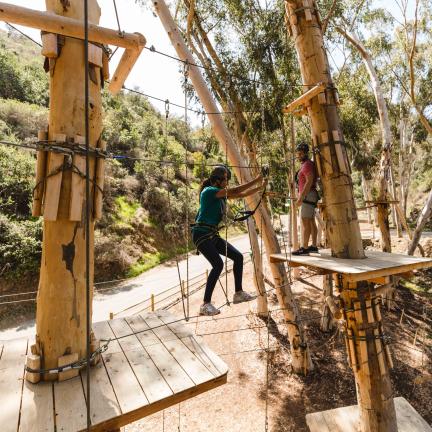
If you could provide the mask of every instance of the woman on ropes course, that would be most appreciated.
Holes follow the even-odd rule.
[[[203,303],[200,308],[200,315],[217,315],[221,311],[211,303],[213,291],[223,269],[223,262],[220,255],[226,256],[234,262],[233,269],[235,284],[235,292],[233,298],[233,303],[238,303],[250,301],[257,297],[244,291],[242,287],[243,267],[243,254],[219,236],[219,224],[226,213],[226,199],[243,198],[262,191],[264,186],[262,174],[249,182],[236,187],[228,188],[227,186],[231,176],[230,170],[224,166],[217,166],[212,171],[210,177],[202,183],[200,193],[200,207],[192,228],[192,239],[199,252],[203,254],[212,266],[206,285]]]

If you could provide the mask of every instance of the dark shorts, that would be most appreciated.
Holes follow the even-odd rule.
[[[305,196],[305,201],[309,201],[307,203],[305,202],[302,203],[301,208],[300,215],[301,213],[301,218],[308,219],[313,219],[315,215],[315,211],[316,205],[319,200],[319,196],[317,191],[316,190],[312,190]]]

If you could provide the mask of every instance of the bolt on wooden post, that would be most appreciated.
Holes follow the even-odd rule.
[[[85,156],[76,153],[71,156],[48,151],[41,213],[44,217],[43,247],[37,303],[36,329],[37,333],[35,350],[41,355],[44,369],[58,367],[60,357],[74,355],[80,359],[86,356],[86,318],[85,213],[85,180],[80,173],[85,173]],[[50,75],[50,103],[48,141],[68,142],[74,145],[85,145],[85,116],[84,83],[85,78],[84,41],[76,39],[56,36],[43,39],[59,45],[51,50],[47,62]],[[95,60],[89,67],[90,148],[95,148],[101,143],[100,138],[102,130],[101,87],[101,66]],[[49,12],[80,20],[84,20],[84,0],[75,0],[66,5],[60,0],[46,0],[46,7]],[[95,177],[97,170],[101,175],[101,170],[96,167],[103,160],[90,157],[90,172],[92,195],[92,209],[95,192]],[[96,0],[89,0],[89,22],[98,24],[101,12]],[[93,242],[94,222],[93,217],[90,221],[90,286],[93,287]],[[46,375],[44,379],[57,379],[57,374]],[[92,52],[103,50],[99,46],[92,45]]]

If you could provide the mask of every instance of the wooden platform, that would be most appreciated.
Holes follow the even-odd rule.
[[[352,406],[345,407],[314,413],[306,415],[306,421],[309,428],[310,432],[358,432],[358,408],[356,404]],[[398,397],[394,399],[396,411],[397,422],[398,428],[398,432],[432,432],[432,428],[427,423],[408,402],[404,397]]]
[[[106,339],[130,335],[116,341],[112,341],[99,364],[91,369],[91,405],[92,431],[107,431],[115,429],[226,383],[228,370],[226,364],[221,360],[186,327],[165,311],[160,311],[93,324],[93,328],[97,338]],[[23,380],[25,358],[31,343],[25,338],[0,343],[0,423],[2,432],[86,431],[86,375],[84,370],[78,377],[63,382],[31,384]]]
[[[294,267],[302,266],[316,270],[325,273],[336,273],[343,274],[347,280],[353,282],[362,280],[366,280],[408,272],[414,270],[432,267],[432,259],[375,251],[366,251],[366,259],[344,259],[336,258],[331,256],[330,250],[324,250],[319,253],[308,255],[297,256],[286,254],[272,254],[270,258],[272,262],[287,262]]]

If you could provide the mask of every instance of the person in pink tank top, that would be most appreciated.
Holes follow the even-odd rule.
[[[309,146],[305,143],[301,143],[296,148],[296,157],[301,163],[301,169],[297,172],[298,196],[296,206],[300,208],[302,231],[302,246],[291,254],[296,255],[306,255],[312,252],[318,252],[317,243],[317,227],[315,221],[315,209],[319,200],[319,195],[317,189],[317,174],[315,164],[309,157]],[[312,245],[308,246],[310,237],[312,240]]]

